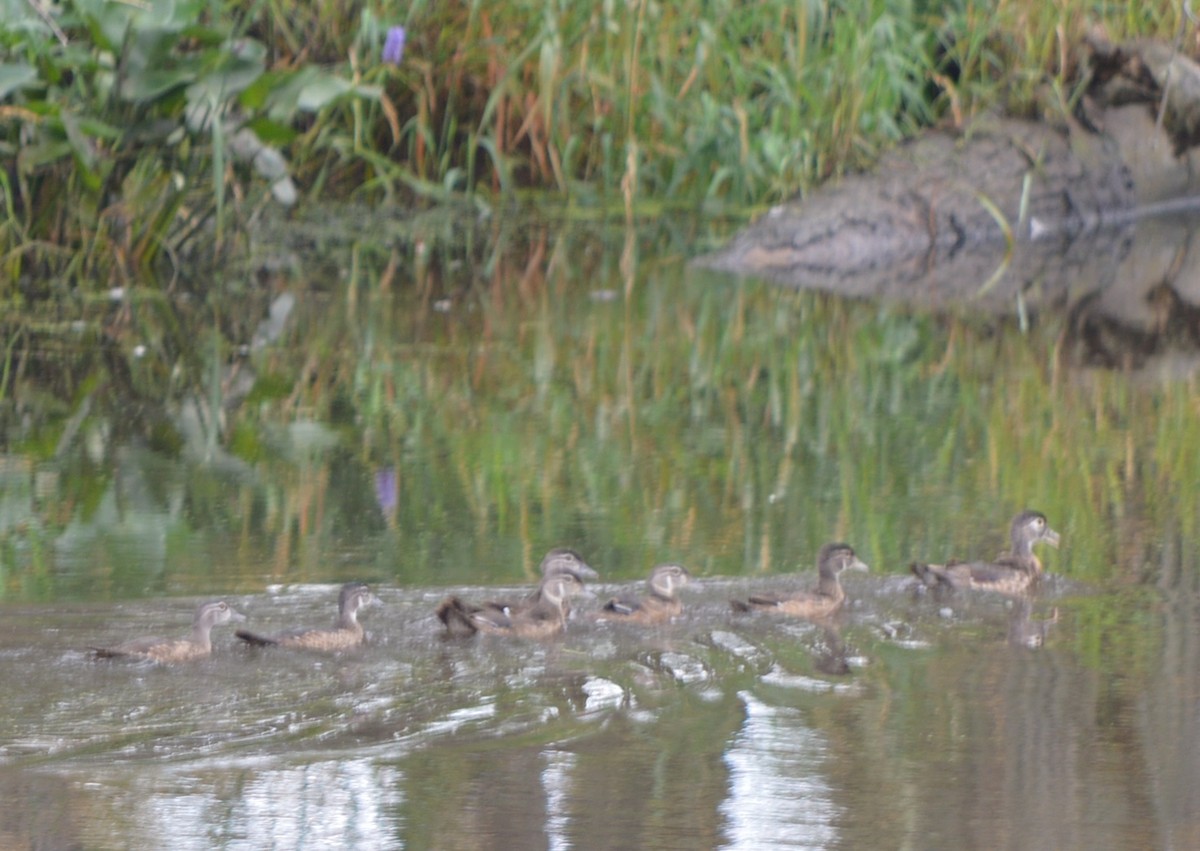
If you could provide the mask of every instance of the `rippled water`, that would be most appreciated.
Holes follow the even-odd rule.
[[[850,579],[852,603],[833,628],[733,614],[726,602],[765,581],[710,578],[688,595],[688,612],[669,626],[649,629],[592,622],[580,610],[562,639],[540,643],[496,637],[446,641],[430,612],[440,591],[379,587],[385,607],[369,611],[370,645],[336,657],[238,646],[228,627],[219,627],[212,659],[180,667],[88,659],[84,646],[144,632],[184,632],[193,600],[9,608],[0,626],[1,719],[4,847],[119,848],[409,847],[474,848],[1185,847],[1196,834],[1196,674],[1173,666],[1188,656],[1163,646],[1157,656],[1133,656],[1141,672],[1097,670],[1069,648],[1091,596],[1055,586],[1032,609],[1037,618],[1059,610],[1044,648],[1016,647],[1007,639],[1013,622],[1031,614],[997,597],[931,599],[899,576]],[[256,626],[328,621],[336,586],[290,586],[231,600]],[[1194,596],[1180,624],[1193,644],[1200,633]],[[831,654],[848,663],[848,674],[823,673]],[[462,588],[478,596],[496,588]]]

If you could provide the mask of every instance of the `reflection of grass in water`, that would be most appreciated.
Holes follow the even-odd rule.
[[[433,519],[423,505],[433,503],[444,517],[466,512],[480,538],[580,542],[606,572],[632,577],[663,557],[689,558],[701,571],[808,568],[819,543],[834,537],[851,539],[879,571],[900,571],[909,559],[991,555],[1005,544],[1008,518],[1023,507],[1039,507],[1065,535],[1064,550],[1044,556],[1051,566],[1081,577],[1105,577],[1116,565],[1121,514],[1139,501],[1152,511],[1162,490],[1187,498],[1163,455],[1182,460],[1194,427],[1188,417],[1162,418],[1157,411],[1188,406],[1185,386],[1133,391],[1119,375],[1078,375],[1056,367],[1057,329],[1048,322],[1022,338],[1007,325],[921,318],[872,306],[746,284],[732,285],[662,269],[637,282],[631,302],[593,300],[595,289],[621,290],[616,269],[588,272],[551,264],[550,274],[472,291],[443,316],[401,300],[364,305],[362,316],[376,341],[401,338],[410,343],[360,350],[356,392],[369,435],[390,435],[370,448],[376,458],[405,458],[405,513],[397,520],[411,532]],[[1173,466],[1194,472],[1195,461]]]
[[[1136,576],[1157,548],[1149,534],[1195,533],[1196,429],[1194,393],[1187,382],[1135,389],[1118,373],[1079,373],[1059,364],[1061,343],[1055,319],[1045,319],[1022,337],[1011,323],[909,315],[904,311],[684,272],[680,248],[695,236],[667,233],[627,279],[617,252],[586,228],[552,231],[531,227],[468,252],[446,250],[441,239],[382,291],[374,286],[390,258],[381,250],[361,249],[347,264],[351,279],[330,296],[299,290],[294,329],[250,358],[258,380],[242,404],[225,412],[220,441],[250,465],[255,475],[234,481],[196,468],[173,483],[188,511],[159,514],[174,529],[159,567],[166,581],[190,558],[179,550],[226,538],[219,563],[223,577],[329,580],[332,553],[350,553],[373,575],[417,583],[519,581],[551,544],[574,544],[609,578],[640,578],[654,561],[679,558],[701,573],[810,570],[818,545],[834,537],[850,540],[877,572],[902,572],[909,560],[989,556],[1005,545],[1007,521],[1021,507],[1040,507],[1065,537],[1062,551],[1042,554],[1051,569],[1088,579]],[[185,386],[217,408],[211,329],[195,332],[195,316],[172,314],[169,321],[133,302],[134,329],[153,355],[129,362],[133,385],[145,397],[172,397]],[[341,437],[338,449],[302,453],[285,427],[308,420],[329,423]],[[399,504],[387,529],[372,500],[374,471],[395,467]],[[67,452],[64,482],[107,481],[90,475],[78,449]],[[96,421],[123,416],[130,407],[97,401],[80,434]],[[117,326],[108,363],[135,337]],[[106,375],[93,359],[85,364],[90,383]],[[237,321],[253,331],[253,312]]]

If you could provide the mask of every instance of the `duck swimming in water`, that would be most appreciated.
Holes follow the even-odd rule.
[[[599,574],[585,562],[578,552],[564,547],[550,549],[540,562],[539,571],[543,579],[556,574],[570,574],[581,582],[590,581],[599,578]],[[485,601],[476,608],[491,609],[510,617],[537,605],[541,598],[542,588],[541,583],[523,598]],[[570,612],[570,600],[564,602],[564,611],[567,616]]]
[[[810,619],[819,619],[829,617],[841,607],[845,599],[845,593],[838,578],[844,569],[868,571],[868,566],[857,557],[852,547],[844,543],[828,543],[821,548],[817,558],[819,579],[816,591],[806,591],[785,595],[759,594],[751,596],[746,601],[734,600],[731,604],[735,612],[761,611],[781,615]]]
[[[562,632],[565,627],[569,599],[585,592],[583,582],[572,573],[556,573],[543,578],[537,590],[537,602],[516,611],[509,611],[466,603],[456,596],[447,597],[437,607],[436,614],[450,635],[467,636],[482,633],[515,636],[538,639],[547,638]]]
[[[1043,542],[1057,548],[1060,541],[1060,535],[1050,527],[1046,517],[1040,512],[1029,510],[1020,513],[1012,520],[1010,528],[1010,549],[992,561],[961,562],[954,560],[943,565],[914,563],[909,568],[926,586],[976,590],[987,590],[1009,595],[1018,595],[1026,592],[1037,582],[1043,572],[1042,564],[1033,551],[1034,545]]]
[[[235,632],[237,637],[254,646],[277,646],[296,649],[304,649],[327,652],[334,652],[358,646],[365,642],[366,636],[363,626],[358,621],[359,610],[379,602],[366,584],[352,581],[343,585],[339,595],[339,614],[336,624],[331,628],[300,628],[288,630],[269,635],[263,635],[240,629]]]
[[[660,564],[653,568],[647,580],[648,594],[642,597],[614,597],[606,603],[596,617],[603,620],[620,620],[650,625],[661,623],[679,615],[684,608],[677,592],[691,581],[691,573],[680,564]]]
[[[133,639],[111,647],[89,647],[95,658],[109,658],[126,657],[153,661],[166,664],[190,661],[207,657],[211,654],[211,631],[214,626],[236,621],[246,621],[245,616],[237,612],[224,601],[214,601],[201,604],[195,612],[191,633],[187,638],[172,639],[149,637]]]

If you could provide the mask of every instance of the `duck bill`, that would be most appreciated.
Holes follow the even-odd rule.
[[[870,569],[868,565],[860,559],[855,558],[854,561],[847,565],[847,569],[865,572],[869,572]]]
[[[1043,536],[1043,540],[1050,545],[1056,548],[1059,548],[1060,539],[1060,535],[1054,530],[1048,527],[1047,527]]]
[[[231,608],[230,611],[230,622],[247,622],[247,616],[238,611]]]
[[[598,580],[600,577],[599,573],[593,568],[585,564],[581,564],[573,570],[578,579],[590,581]]]

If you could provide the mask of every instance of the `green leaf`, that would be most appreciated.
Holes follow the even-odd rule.
[[[24,173],[31,173],[40,167],[74,155],[72,147],[66,140],[55,140],[24,146],[20,151],[17,158],[19,170]]]
[[[247,122],[245,126],[252,130],[263,143],[270,145],[285,145],[293,141],[298,136],[297,132],[288,126],[271,120],[267,118],[259,118]]]
[[[239,39],[205,51],[196,59],[198,71],[196,78],[188,88],[185,95],[190,106],[202,105],[212,108],[220,108],[256,82],[264,74],[265,47],[260,43],[251,39]]]
[[[126,100],[143,103],[155,101],[171,91],[191,84],[195,78],[194,68],[177,68],[145,72],[127,77],[123,82],[121,94]]]
[[[115,54],[125,39],[125,35],[129,28],[131,19],[135,13],[133,7],[122,3],[111,3],[104,0],[75,0],[74,4],[77,12],[88,25],[93,37],[100,47]]]
[[[246,92],[248,101],[260,100],[260,106],[266,106],[269,118],[279,122],[290,122],[298,109],[298,103],[305,86],[318,73],[315,68],[307,67],[295,71],[287,72],[270,72],[259,79],[253,87]]]
[[[0,0],[0,29],[15,31],[28,31],[35,27],[50,36],[49,28],[44,25],[30,6],[28,0]]]
[[[79,176],[89,190],[95,191],[99,189],[102,181],[101,175],[96,172],[95,168],[96,156],[90,141],[82,131],[75,116],[65,111],[62,115],[62,126],[73,151]]]
[[[350,81],[324,73],[318,73],[303,87],[297,102],[297,106],[301,111],[316,112],[352,90],[354,86]]]
[[[37,78],[37,72],[33,66],[23,63],[0,63],[0,101],[4,100],[10,93],[24,87]]]
[[[198,23],[201,14],[207,6],[206,0],[149,0],[136,5],[108,0],[74,0],[74,5],[79,14],[87,21],[94,37],[101,46],[116,54],[126,39],[126,34],[131,32],[136,36],[152,32],[156,38],[162,35],[169,35],[174,43],[182,32]]]
[[[89,136],[105,139],[112,140],[120,139],[125,135],[125,131],[92,117],[80,117],[78,120],[78,125],[81,131]]]

